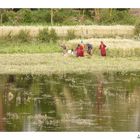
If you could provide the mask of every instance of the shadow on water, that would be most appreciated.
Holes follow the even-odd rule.
[[[127,73],[117,72],[112,73],[81,74],[54,75],[50,76],[40,75],[0,75],[0,131],[140,131],[140,72],[131,72]]]

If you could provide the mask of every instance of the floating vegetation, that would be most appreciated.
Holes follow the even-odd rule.
[[[50,127],[59,126],[60,123],[61,122],[53,118],[48,116],[45,114],[44,115],[40,114],[35,114],[34,116],[32,115],[28,116],[28,118],[27,119],[31,121],[33,126],[37,128],[39,130],[43,130],[43,128]]]
[[[13,100],[14,96],[10,91],[8,94],[8,100],[9,102]]]
[[[19,120],[19,115],[17,113],[13,113],[9,112],[6,114],[7,119],[14,120]]]

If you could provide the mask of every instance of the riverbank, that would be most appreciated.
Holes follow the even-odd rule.
[[[94,56],[94,54],[91,58],[90,56],[86,56],[82,58],[78,58],[73,56],[64,57],[61,53],[49,53],[45,54],[41,53],[43,54],[0,54],[0,74],[44,74],[48,75],[55,74],[77,73],[86,73],[101,72],[120,71],[124,72],[129,71],[140,71],[140,63],[139,58],[135,57],[131,57],[123,58],[120,57],[116,58],[108,57],[104,58],[100,56]]]

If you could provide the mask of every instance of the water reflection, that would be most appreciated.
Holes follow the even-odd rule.
[[[4,114],[3,109],[2,98],[0,94],[0,131],[5,131],[4,118]]]
[[[101,81],[100,80],[97,86],[96,99],[96,108],[97,114],[101,114],[100,113],[102,110],[103,105],[105,102],[105,97],[103,89],[103,82]]]
[[[140,72],[130,73],[125,73],[118,72],[114,73],[90,74],[81,75],[71,74],[57,76],[57,75],[48,76],[40,75],[1,75],[0,78],[0,131],[140,131],[140,79]]]

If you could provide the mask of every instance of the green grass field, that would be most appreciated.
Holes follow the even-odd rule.
[[[114,38],[109,38],[105,37],[101,38],[94,38],[94,37],[87,39],[82,39],[85,43],[89,43],[93,44],[94,52],[92,57],[86,56],[82,58],[78,58],[73,56],[69,56],[65,57],[62,53],[62,48],[60,48],[60,44],[66,44],[69,49],[75,49],[77,45],[81,41],[80,39],[66,40],[59,40],[58,43],[44,43],[37,40],[29,40],[29,42],[20,42],[16,40],[11,41],[5,40],[1,38],[0,43],[0,74],[44,74],[50,75],[51,74],[57,74],[76,73],[101,72],[120,71],[124,72],[129,71],[140,71],[140,41],[132,39],[127,39],[129,38],[124,39],[116,35],[121,33],[127,36],[128,31],[131,30],[130,35],[134,30],[128,26],[127,28],[122,26],[121,31],[118,26],[110,27],[99,26],[98,29],[102,31],[104,28],[104,33],[113,34]],[[107,56],[108,57],[104,58],[100,56],[99,46],[101,39],[106,44],[107,48]],[[62,27],[58,27],[60,32],[64,34]],[[93,28],[93,26],[87,26],[88,29]],[[5,32],[9,31],[9,28],[4,30]],[[84,27],[78,26],[81,28],[85,31]],[[94,32],[99,34],[99,31]],[[16,30],[19,30],[18,26]],[[66,26],[65,29],[63,30],[67,30]],[[94,25],[94,30],[96,29]],[[116,32],[116,28],[118,29]],[[33,27],[32,30],[33,32]]]
[[[11,53],[9,54],[14,53],[48,53],[59,52],[63,51],[61,49],[58,45],[59,44],[53,43],[47,43],[35,42],[31,42],[27,43],[29,42],[24,43],[16,42],[12,42],[0,41],[0,53]]]
[[[73,56],[64,57],[61,53],[47,53],[45,54],[0,54],[0,74],[29,74],[27,73],[34,74],[44,74],[48,75],[55,74],[77,73],[87,73],[102,72],[119,71],[123,72],[130,71],[139,71],[140,69],[140,62],[138,57],[130,57],[122,58],[120,57],[116,58],[108,57],[104,58],[100,56],[95,56],[93,55],[92,57],[86,56],[82,58],[78,58]]]
[[[22,43],[14,41],[11,42],[9,41],[0,40],[0,54],[4,54],[21,53],[55,53],[62,52],[62,47],[61,49],[60,44],[66,44],[67,48],[70,49],[72,48],[75,49],[77,45],[80,41],[80,39],[75,39],[73,40],[65,41],[61,41],[61,40],[57,43],[43,43],[38,41],[34,41]],[[107,55],[110,57],[139,57],[140,55],[140,41],[132,39],[123,39],[105,38],[93,38],[89,39],[83,39],[84,43],[90,43],[93,45],[94,49],[94,55],[100,56],[99,46],[101,39],[106,44],[107,48]]]

